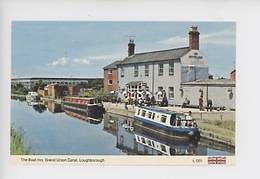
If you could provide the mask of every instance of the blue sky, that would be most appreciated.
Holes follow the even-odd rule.
[[[155,22],[151,21],[142,22],[134,21],[63,21],[13,21],[12,26],[12,66],[11,70],[12,78],[25,77],[103,77],[103,67],[111,63],[116,60],[123,60],[127,55],[127,45],[129,41],[129,36],[134,36],[136,46],[135,51],[137,53],[161,50],[188,46],[188,32],[191,25],[198,26],[200,34],[200,51],[208,58],[210,73],[215,77],[222,77],[229,78],[229,73],[235,68],[236,60],[236,24],[233,22],[168,22],[159,21]]]

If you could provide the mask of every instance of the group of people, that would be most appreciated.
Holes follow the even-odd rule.
[[[212,100],[210,99],[208,99],[207,104],[207,108],[206,108],[208,112],[210,110],[211,112],[213,108],[212,104],[213,106]],[[204,111],[203,103],[203,99],[202,96],[200,96],[199,101],[199,107],[200,111]]]
[[[145,99],[141,98],[137,99],[137,98],[134,100],[126,96],[125,97],[124,99],[125,109],[128,110],[128,105],[137,106],[145,106],[143,105],[150,106],[154,106],[155,102],[156,104],[155,98],[153,95],[152,98],[149,98],[149,97],[144,100]],[[203,100],[203,96],[200,96],[198,100],[199,105],[199,109],[200,111],[204,111]],[[211,99],[208,99],[207,102],[207,108],[206,106],[207,111],[212,111],[213,109],[213,103]],[[185,101],[182,105],[182,107],[183,107],[191,102],[186,98],[185,97]]]
[[[152,98],[147,97],[146,99],[141,98],[137,99],[137,97],[134,101],[133,99],[126,96],[125,97],[124,99],[125,109],[128,110],[128,105],[130,105],[134,107],[135,106],[145,106],[143,105],[150,106],[154,106],[156,102],[155,99],[155,98],[153,95]]]

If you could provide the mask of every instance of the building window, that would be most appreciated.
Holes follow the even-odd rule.
[[[169,74],[170,76],[174,75],[174,64],[175,63],[171,62],[169,64]]]
[[[108,80],[108,84],[111,85],[113,84],[113,80]]]
[[[169,99],[173,99],[174,97],[174,87],[169,87]]]
[[[137,77],[138,75],[138,66],[136,64],[134,67],[134,77]]]
[[[121,67],[121,77],[124,77],[124,67]]]
[[[145,64],[145,76],[149,76],[149,65],[147,64]]]
[[[162,64],[158,64],[158,76],[163,76],[163,64],[161,63]]]
[[[108,69],[108,74],[112,74],[113,73],[113,69]]]

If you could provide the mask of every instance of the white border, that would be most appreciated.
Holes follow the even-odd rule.
[[[247,1],[223,0],[214,1],[202,0],[193,1],[189,0],[165,1],[115,0],[97,0],[95,1],[77,0],[3,0],[0,3],[0,30],[1,34],[0,83],[2,85],[0,89],[1,100],[0,131],[1,136],[0,141],[0,178],[6,179],[23,178],[35,178],[39,179],[54,178],[100,177],[113,178],[136,178],[179,177],[186,178],[190,177],[209,178],[217,178],[222,177],[227,178],[244,177],[251,178],[255,177],[259,164],[259,160],[257,140],[255,136],[259,136],[259,116],[254,114],[259,111],[258,105],[259,99],[258,88],[259,66],[259,42],[260,38],[259,15],[259,2],[256,0]],[[237,21],[237,86],[237,105],[236,118],[237,122],[236,153],[236,165],[231,167],[210,167],[200,166],[196,167],[180,166],[149,166],[145,167],[133,166],[124,167],[120,166],[116,167],[108,166],[73,166],[67,165],[63,166],[43,165],[12,165],[9,156],[9,138],[10,116],[10,90],[11,48],[11,20],[64,20],[68,21],[75,20],[80,20],[84,21],[89,20],[113,20],[122,21],[126,20],[159,21]]]

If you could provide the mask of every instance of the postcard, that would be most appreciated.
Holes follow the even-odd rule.
[[[91,165],[159,165],[235,165],[235,153],[236,69],[235,65],[236,57],[236,22],[199,22],[124,21],[12,21],[11,112],[11,150],[10,156],[13,162],[19,164],[68,164]],[[220,60],[218,53],[223,53]]]

